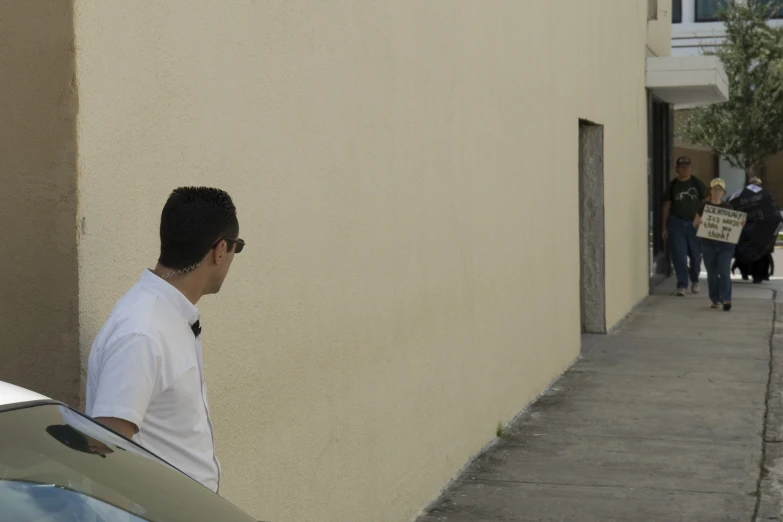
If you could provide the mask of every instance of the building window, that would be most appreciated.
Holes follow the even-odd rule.
[[[658,16],[658,0],[648,0],[648,20],[657,20]]]
[[[770,9],[770,18],[783,18],[783,0],[756,0],[758,3],[767,5]]]
[[[718,15],[721,9],[726,8],[730,0],[696,0],[696,9],[695,18],[696,22],[711,22],[718,21]]]
[[[672,0],[672,23],[682,23],[682,0]]]

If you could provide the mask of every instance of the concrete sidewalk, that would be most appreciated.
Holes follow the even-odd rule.
[[[771,400],[768,445],[764,441],[768,388],[775,307],[773,286],[735,285],[734,310],[729,313],[711,310],[706,295],[679,298],[654,294],[611,335],[599,337],[579,362],[517,420],[508,433],[472,464],[418,522],[547,521],[600,522],[615,521],[730,521],[779,520],[779,490],[783,490],[783,463],[776,477],[776,457],[783,457],[774,440],[783,420]],[[663,287],[659,293],[668,294],[672,289]]]

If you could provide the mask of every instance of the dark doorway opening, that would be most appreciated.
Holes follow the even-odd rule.
[[[671,276],[671,265],[668,257],[667,246],[662,239],[663,225],[662,207],[663,203],[663,195],[670,179],[671,173],[673,142],[673,112],[670,105],[649,94],[648,105],[648,167],[649,197],[649,263],[650,291],[666,277]]]

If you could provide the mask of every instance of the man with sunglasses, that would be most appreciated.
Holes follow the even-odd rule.
[[[160,229],[160,258],[154,270],[145,270],[139,282],[119,300],[95,340],[89,357],[87,383],[87,414],[127,438],[132,439],[215,492],[219,488],[220,466],[215,454],[214,435],[208,407],[201,352],[201,317],[196,305],[203,296],[216,293],[220,290],[235,256],[243,250],[245,242],[239,238],[239,225],[234,204],[228,194],[219,189],[186,187],[175,189],[162,210]]]

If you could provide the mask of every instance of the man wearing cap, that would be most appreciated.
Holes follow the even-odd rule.
[[[702,181],[693,176],[690,157],[682,156],[676,162],[677,177],[671,181],[664,195],[663,220],[663,239],[668,242],[677,280],[676,296],[685,296],[690,281],[691,291],[695,294],[699,292],[699,276],[701,268],[701,252],[694,225],[694,220],[702,204],[710,194]]]

